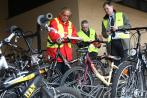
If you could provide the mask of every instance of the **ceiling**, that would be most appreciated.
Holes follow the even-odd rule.
[[[127,6],[130,7],[134,8],[138,10],[140,10],[146,12],[147,12],[147,0],[111,0],[109,1],[114,1]]]
[[[32,9],[44,4],[50,2],[54,0],[8,0],[8,17],[10,18],[17,15],[25,12]]]
[[[25,12],[37,7],[42,5],[46,3],[48,3],[54,0],[8,0],[8,18],[10,18],[14,16],[18,15]],[[147,12],[147,0],[107,0],[108,1],[115,1],[115,2],[117,1],[117,3],[125,5],[139,10]]]

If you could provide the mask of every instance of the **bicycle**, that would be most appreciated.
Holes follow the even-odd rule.
[[[71,88],[64,87],[56,88],[49,86],[47,81],[42,78],[44,77],[40,76],[45,73],[47,69],[47,67],[45,67],[40,69],[39,69],[34,72],[20,75],[17,78],[9,77],[1,84],[0,92],[1,98],[5,98],[7,95],[7,98],[9,98],[13,96],[15,97],[13,98],[33,98],[31,97],[36,98],[44,98],[42,97],[47,96],[47,98],[63,98],[60,96],[70,96],[70,95],[75,97],[76,98],[82,98],[78,91],[75,90]],[[22,84],[26,82],[29,82],[27,86],[25,86]]]
[[[18,74],[17,71],[14,66],[13,68],[12,76],[5,77],[5,80],[1,81],[0,90],[0,98],[35,98],[40,98],[44,97],[51,98],[61,98],[66,96],[67,97],[78,98],[82,98],[80,94],[74,89],[65,87],[55,88],[47,84],[49,83],[43,78],[43,76],[48,70],[48,66],[43,65],[39,65],[41,66],[37,68],[39,69],[33,70],[35,71],[29,72],[24,73],[21,71],[20,70]],[[5,38],[0,44],[0,49],[1,49],[2,46],[6,44],[17,47],[16,46],[16,45],[10,43],[11,39],[15,36],[22,35],[20,29],[16,27],[14,27],[9,37]],[[6,57],[2,55],[2,51],[0,50],[0,58],[1,56],[0,63],[0,67],[6,69],[12,68],[8,65],[8,64],[6,60],[4,58]],[[13,76],[13,74],[14,74],[16,75]],[[43,96],[44,95],[46,96]]]
[[[57,42],[53,42],[49,41],[50,43],[55,44],[58,46],[56,52],[57,52],[55,58],[52,59],[52,58],[49,59],[50,73],[48,73],[52,76],[50,77],[46,77],[50,79],[48,80],[51,80],[51,82],[57,84],[55,85],[59,85],[61,79],[63,74],[61,73],[60,69],[59,69],[56,67],[58,62],[57,61],[58,58],[60,58],[64,61],[63,62],[65,65],[66,66],[70,69],[71,68],[71,64],[75,63],[76,61],[77,60],[69,61],[61,54],[60,49],[60,45],[62,45],[64,43],[68,43],[72,40],[80,40],[82,39],[78,37],[68,36],[65,38],[60,38],[63,40],[59,43]],[[48,26],[48,25],[50,18],[46,17],[46,15],[40,15],[37,20],[38,24],[40,25],[42,30],[44,30],[44,29],[48,31],[48,32],[53,31],[56,33],[58,33],[58,32],[57,30],[53,28]],[[55,79],[54,77],[55,75]]]
[[[82,67],[78,66],[77,68],[77,66],[70,69],[64,74],[61,81],[61,85],[70,86],[80,89],[80,90],[82,94],[90,97],[95,98],[95,96],[99,96],[98,93],[101,93],[100,88],[102,88],[109,87],[111,84],[111,80],[113,69],[117,69],[117,66],[114,65],[113,60],[120,60],[120,58],[114,56],[106,55],[99,56],[100,59],[97,59],[94,63],[90,58],[87,49],[82,49],[78,51],[85,53],[84,54],[83,57],[78,58],[77,60],[80,60],[80,65],[81,63]],[[103,73],[104,67],[105,65],[99,60],[101,59],[107,59],[111,61],[112,61],[110,66],[110,70],[108,75],[106,76],[104,76],[104,71]],[[98,84],[95,86],[93,83],[93,78],[99,79],[98,80]],[[107,43],[104,41],[97,40],[89,42],[89,45],[94,42],[96,42]],[[72,76],[72,80],[71,78]]]
[[[120,31],[135,31],[135,33],[131,35],[137,34],[137,42],[135,48],[132,48],[129,53],[129,58],[124,61],[119,65],[119,69],[117,70],[115,74],[115,79],[114,77],[112,87],[111,94],[111,98],[146,98],[147,96],[147,94],[144,94],[147,92],[146,89],[146,83],[144,74],[146,70],[147,60],[147,50],[146,52],[147,47],[146,46],[144,50],[141,49],[141,43],[140,45],[141,37],[141,30],[147,30],[147,27],[136,27],[138,28],[122,29],[117,30]]]

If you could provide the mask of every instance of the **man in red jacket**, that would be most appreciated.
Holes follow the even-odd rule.
[[[70,16],[71,18],[71,14],[72,14],[70,9],[68,8],[64,8],[59,12],[59,16],[50,21],[50,25],[48,25],[52,28],[56,29],[58,31],[56,32],[53,30],[49,32],[48,33],[48,38],[47,49],[48,55],[52,58],[56,59],[57,49],[58,45],[56,44],[61,42],[61,43],[60,47],[60,51],[63,56],[69,61],[73,60],[72,59],[72,50],[71,43],[76,43],[75,40],[73,40],[69,42],[67,40],[67,43],[63,43],[60,41],[62,41],[63,38],[67,38],[67,36],[77,36],[75,27],[74,26],[69,20]],[[68,70],[68,67],[64,64],[62,59],[59,56],[57,59],[58,62],[57,67],[62,71],[60,72],[65,73],[66,70]]]

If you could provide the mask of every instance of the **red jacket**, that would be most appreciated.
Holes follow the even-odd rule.
[[[71,49],[68,45],[68,43],[64,43],[63,47],[60,48],[60,51],[63,56],[69,61],[73,60],[72,59],[72,47]],[[57,39],[61,37],[60,36],[59,34],[54,32],[55,31],[50,31],[52,32],[48,32],[48,36],[49,36],[52,42],[56,42]],[[52,57],[53,58],[55,58],[57,52],[57,48],[52,48],[48,47],[47,49],[48,55]],[[64,25],[63,23],[59,17],[57,18],[59,22],[63,27],[64,28],[64,32],[68,32],[69,21],[67,21]],[[50,27],[51,27],[57,30],[58,31],[59,30],[57,22],[54,18],[50,23]],[[72,31],[72,36],[77,36],[77,33],[75,28],[73,24],[71,25],[72,29],[71,27]],[[58,62],[62,62],[61,58],[58,58],[57,60]],[[77,42],[75,40],[74,41],[73,39],[72,42],[73,44]],[[65,37],[69,34],[64,34],[64,38]],[[61,33],[63,33],[62,31]]]

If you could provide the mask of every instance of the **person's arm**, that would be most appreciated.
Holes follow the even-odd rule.
[[[104,38],[108,38],[108,36],[110,33],[110,29],[105,29],[103,22],[102,23],[102,27],[101,25],[102,28],[102,32],[101,33]]]
[[[75,27],[72,23],[72,37],[77,37],[77,32]],[[74,44],[76,43],[76,40],[73,40],[71,41],[73,45]]]
[[[95,40],[99,39],[98,38],[96,31],[95,34]]]
[[[89,43],[82,41],[80,42],[78,42],[77,45],[79,48],[83,48],[89,46]]]
[[[122,28],[126,29],[131,28],[131,25],[129,20],[126,14],[123,13],[123,19],[124,25],[117,28],[120,29],[124,29]]]
[[[53,30],[49,32],[48,31],[48,35],[52,41],[52,42],[56,42],[58,38],[59,40],[60,36],[60,35],[54,31]],[[58,30],[56,21],[54,20],[53,19],[50,23],[49,27],[50,25],[50,27],[55,29]]]
[[[95,33],[95,39],[98,40],[103,41],[102,35]],[[101,47],[101,43],[97,42],[95,42],[93,43],[95,47],[100,48]]]

